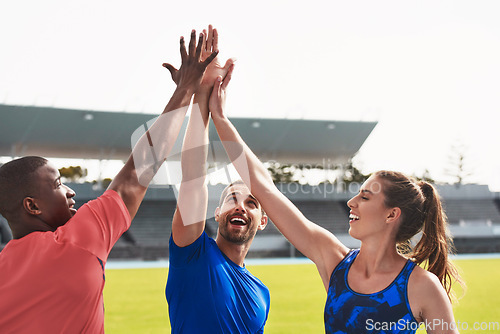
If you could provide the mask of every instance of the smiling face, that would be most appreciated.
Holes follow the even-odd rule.
[[[267,217],[263,215],[260,204],[244,184],[236,184],[229,187],[228,191],[224,191],[224,198],[222,198],[220,207],[216,209],[215,218],[219,225],[218,235],[230,242],[241,245],[252,241],[257,231],[264,229],[267,223]]]
[[[74,191],[70,188],[62,184],[58,170],[52,164],[49,163],[37,169],[35,178],[37,193],[32,195],[32,205],[33,213],[41,220],[53,230],[65,224],[77,211],[74,207],[75,201],[72,199],[75,195]]]
[[[362,186],[359,193],[349,200],[347,204],[351,210],[349,223],[350,225],[349,234],[353,237],[359,240],[363,240],[369,237],[387,233],[389,226],[388,222],[395,218],[394,214],[395,212],[393,208],[388,208],[385,204],[385,197],[382,190],[383,184],[379,178],[372,176]]]

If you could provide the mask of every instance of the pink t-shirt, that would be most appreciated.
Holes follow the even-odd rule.
[[[126,207],[119,195],[115,191],[108,190],[102,196],[82,206],[70,220],[54,232],[34,232],[20,239],[10,241],[0,253],[0,333],[104,333],[104,307],[103,303],[104,267],[111,248],[119,238],[130,226],[130,216]]]

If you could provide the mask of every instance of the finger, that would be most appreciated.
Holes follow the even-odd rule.
[[[236,60],[236,58],[229,58],[226,62],[223,68],[222,67],[223,78],[223,80],[226,76],[230,67],[233,65]]]
[[[213,37],[212,46],[212,50],[216,50],[220,49],[218,47],[218,34],[217,29],[213,29]]]
[[[163,63],[162,66],[166,68],[170,71],[171,74],[175,74],[178,70],[172,65],[168,63]]]
[[[205,41],[205,36],[202,31],[199,36],[198,45],[196,49],[195,58],[199,61],[201,57],[201,51],[204,45]]]
[[[202,51],[207,51],[208,40],[205,37],[204,42],[202,47]],[[208,36],[206,29],[203,29],[203,32],[204,36]]]
[[[182,36],[181,35],[180,42],[180,46],[181,60],[184,61],[184,60],[187,56],[187,53],[185,45],[184,37]]]
[[[220,76],[218,76],[215,81],[214,84],[212,92],[212,94],[211,95],[215,97],[213,98],[219,99],[221,95],[221,91],[222,77]]]
[[[225,74],[226,72],[227,74],[227,70],[228,71],[230,66],[234,64],[236,62],[236,58],[229,58],[226,62],[223,69]]]
[[[234,64],[232,64],[229,68],[227,73],[222,83],[221,89],[225,90],[229,83],[231,79],[233,70],[234,70]]]
[[[212,53],[203,63],[202,63],[205,67],[209,65],[213,60],[214,59],[217,57],[219,51],[217,50],[213,52]]]
[[[218,92],[222,82],[222,77],[220,76],[218,76],[214,82],[214,92]]]
[[[189,56],[193,56],[195,52],[196,42],[196,31],[193,29],[191,33],[191,37],[189,45]]]
[[[208,51],[212,51],[213,43],[212,38],[213,40],[213,29],[212,25],[209,25],[208,29],[208,33],[206,46],[205,50]]]
[[[212,90],[210,97],[210,100],[215,99],[217,99],[219,95],[219,91],[221,83],[221,78],[219,75],[214,82]],[[212,111],[211,109],[210,111]]]

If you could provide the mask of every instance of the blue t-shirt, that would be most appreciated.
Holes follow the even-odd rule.
[[[263,333],[270,307],[270,296],[268,288],[245,268],[237,265],[225,256],[220,250],[214,240],[204,233],[192,244],[185,247],[178,247],[171,236],[169,244],[169,270],[166,291],[166,296],[169,306],[169,313],[172,333],[193,333],[197,334],[208,333]]]
[[[394,281],[386,288],[379,292],[371,294],[363,294],[355,292],[349,287],[347,279],[349,270],[359,252],[358,248],[351,251],[337,266],[331,275],[324,314],[325,330],[326,334],[337,333],[376,333],[387,334],[391,333],[412,334],[418,329],[419,324],[414,318],[409,304],[407,292],[408,279],[416,264],[409,260]]]

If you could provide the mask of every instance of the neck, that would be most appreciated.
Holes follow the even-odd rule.
[[[364,268],[368,275],[378,271],[384,271],[394,266],[394,264],[400,262],[403,258],[397,251],[396,244],[393,238],[389,237],[384,240],[375,240],[366,241],[361,243],[360,252],[355,261]]]
[[[9,225],[11,229],[13,239],[20,239],[29,234],[33,232],[41,232],[54,231],[54,229],[40,219],[26,219],[13,222],[9,221]]]
[[[244,261],[250,247],[251,241],[243,244],[236,244],[228,241],[223,237],[219,234],[216,239],[217,245],[222,252],[232,261],[239,266],[242,267],[244,266]]]

